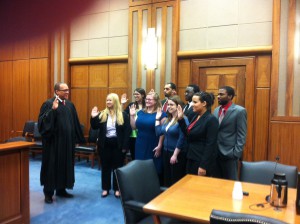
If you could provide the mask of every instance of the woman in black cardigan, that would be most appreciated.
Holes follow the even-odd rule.
[[[216,117],[211,114],[211,107],[214,102],[214,95],[206,92],[199,92],[194,94],[192,99],[193,103],[193,110],[196,114],[189,125],[187,126],[185,122],[184,122],[182,109],[180,106],[178,109],[178,121],[181,129],[187,138],[187,173],[196,175],[205,176],[216,176],[217,172],[216,167],[217,143],[218,127],[218,121]]]
[[[120,104],[118,95],[114,93],[109,93],[106,99],[106,107],[103,111],[99,112],[97,106],[92,109],[90,122],[93,129],[99,129],[98,140],[98,150],[99,150],[102,167],[102,173],[101,177],[102,181],[102,197],[106,197],[108,195],[111,188],[111,173],[113,172],[113,188],[115,197],[119,198],[120,196],[115,175],[113,171],[118,168],[123,165],[123,152],[127,151],[130,132],[131,130],[130,126],[129,117],[125,112],[122,112],[122,108]]]

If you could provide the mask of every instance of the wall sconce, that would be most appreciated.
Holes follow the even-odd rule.
[[[145,67],[145,69],[153,70],[157,68],[157,38],[155,35],[155,28],[148,28],[148,32],[143,45],[143,52],[142,50],[143,58],[143,63]]]

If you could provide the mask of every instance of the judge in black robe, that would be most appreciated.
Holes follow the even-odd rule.
[[[38,122],[40,132],[42,136],[43,149],[41,170],[40,177],[41,185],[44,185],[45,203],[53,203],[52,197],[56,189],[56,196],[67,197],[72,197],[72,194],[67,193],[65,189],[73,189],[75,180],[74,169],[74,152],[75,144],[85,142],[75,106],[68,98],[69,90],[67,84],[63,83],[57,83],[54,89],[56,97],[47,100],[41,107]]]

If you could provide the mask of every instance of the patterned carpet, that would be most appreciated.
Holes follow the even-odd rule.
[[[120,199],[116,199],[111,191],[109,196],[105,198],[101,198],[101,171],[97,169],[97,162],[93,170],[88,163],[84,160],[80,161],[81,162],[76,161],[75,170],[75,185],[73,190],[69,190],[68,192],[74,194],[74,198],[68,199],[53,197],[54,201],[53,204],[45,204],[44,201],[43,189],[40,183],[40,177],[41,157],[37,156],[34,159],[30,158],[30,219],[30,224],[54,224],[52,223],[59,224],[78,224],[76,223],[87,224],[91,223],[95,224],[114,223],[124,223],[122,208]]]

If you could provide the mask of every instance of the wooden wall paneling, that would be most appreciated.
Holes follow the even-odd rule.
[[[6,62],[0,62],[1,80],[1,86],[0,90],[1,102],[2,106],[0,112],[0,142],[3,142],[10,137],[10,132],[12,129],[12,98],[13,92],[12,94],[13,89],[12,74],[12,61],[8,61]]]
[[[128,67],[127,63],[111,63],[113,64],[109,64],[109,87],[112,88],[127,88],[128,86]]]
[[[106,88],[90,88],[89,91],[89,109],[88,107],[89,115],[90,116],[91,111],[94,106],[97,106],[99,110],[100,111],[104,109],[105,109],[106,105],[106,98],[108,94],[108,89]]]
[[[48,94],[50,91],[49,87],[48,72],[48,60],[49,59],[46,58],[42,59],[31,59],[30,62],[30,81],[29,85],[30,87],[29,91],[30,95],[30,106],[29,111],[30,109],[30,115],[29,119],[37,121],[41,105],[48,97],[49,99]]]
[[[275,122],[271,121],[270,126],[270,134],[269,141],[270,149],[268,155],[268,160],[275,161],[277,154],[280,158],[279,162],[284,164],[291,165],[296,165],[300,169],[300,153],[299,149],[300,141],[299,135],[300,129],[300,122],[285,122],[277,121]]]
[[[41,36],[34,38],[33,37],[30,41],[29,53],[30,51],[30,58],[43,58],[48,57],[49,51],[49,39],[48,35],[44,35],[42,36]]]
[[[281,4],[281,0],[273,0],[273,8],[272,29],[272,41],[273,45],[272,54],[272,67],[271,72],[272,70],[271,78],[272,76],[271,83],[271,91],[270,104],[270,108],[271,120],[273,116],[277,116],[278,111],[277,106],[278,108],[278,91],[279,69],[279,62],[280,40],[280,24]]]
[[[87,88],[88,86],[89,73],[89,69],[88,65],[76,65],[71,67],[71,86],[72,88],[77,87],[83,87]]]
[[[88,107],[88,90],[87,88],[79,89],[76,88],[75,90],[74,88],[71,90],[72,94],[72,101],[74,104],[76,108],[79,118],[80,123],[83,124],[84,124],[85,130],[84,128],[84,133],[85,135],[88,134],[89,121],[90,115],[90,111]]]
[[[0,53],[0,61],[3,61],[12,60],[13,56],[12,57],[13,51],[13,45],[8,43],[9,44],[7,44],[3,46],[1,46]]]
[[[262,56],[258,56],[256,65],[257,69],[256,87],[259,88],[270,88],[271,82],[271,56],[269,55],[266,55]]]
[[[178,65],[178,76],[177,81],[178,79],[177,86],[179,87],[186,88],[187,85],[190,84],[191,76],[191,60],[187,59],[185,60],[179,60]]]
[[[70,83],[70,68],[71,68],[69,63],[68,62],[68,61],[70,57],[70,39],[71,41],[70,32],[70,24],[68,24],[64,29],[64,41],[63,39],[64,45],[64,78],[64,82],[69,83]]]
[[[55,44],[56,52],[56,67],[57,67],[56,71],[57,81],[61,81],[59,82],[65,81],[62,79],[61,68],[62,64],[61,63],[61,44],[62,46],[61,39],[61,31],[57,32],[56,33],[55,35],[56,39],[55,37],[56,42],[55,40],[56,46]],[[81,83],[80,81],[84,81],[82,80],[77,80]]]
[[[295,50],[294,45],[295,39],[294,41],[295,36],[296,18],[296,1],[294,0],[289,0],[288,21],[288,39],[287,44],[288,42],[287,51],[287,58],[288,56],[287,65],[286,94],[285,115],[288,116],[292,116],[293,114],[293,103],[294,83],[294,52]],[[298,53],[299,49],[297,49]]]
[[[22,40],[24,41],[19,41],[14,43],[13,48],[13,60],[18,60],[29,59],[29,40]]]
[[[187,59],[178,61],[178,66],[177,89],[178,94],[183,101],[184,103],[185,101],[185,95],[184,95],[187,85],[192,84],[190,83],[191,77],[191,60]]]
[[[4,193],[1,194],[1,204],[7,206],[0,206],[0,216],[8,218],[17,216],[21,214],[21,197],[20,193],[21,185],[20,175],[21,177],[20,169],[21,171],[20,164],[20,155],[17,153],[12,154],[2,155],[0,158],[0,177],[3,177],[3,180],[1,180],[0,191]],[[0,220],[1,222],[6,220]]]
[[[253,154],[253,145],[254,135],[253,131],[254,123],[254,113],[256,113],[256,109],[254,104],[255,84],[255,73],[254,68],[255,70],[255,65],[254,58],[249,57],[243,60],[246,66],[246,77],[245,96],[246,98],[245,103],[245,107],[247,111],[247,135],[245,151],[245,155],[244,160],[249,160],[253,159],[248,157],[248,156]]]
[[[29,60],[19,60],[13,62],[13,94],[12,98],[13,104],[13,130],[18,131],[23,130],[23,128],[25,121],[29,119],[30,115],[29,110],[30,112],[29,106],[30,108],[29,95]]]
[[[55,41],[55,37],[54,39],[55,35],[53,34],[51,34],[49,38],[50,38],[50,52],[49,61],[50,59],[49,63],[50,77],[49,82],[50,80],[50,90],[51,90],[53,91],[51,95],[54,95],[54,84],[55,80],[54,76],[55,74],[54,67],[55,49],[54,51],[55,43],[54,45]],[[51,92],[49,90],[49,95],[50,93]],[[68,87],[71,88],[71,86]]]
[[[101,64],[99,65],[89,65],[89,87],[108,87],[108,64]]]
[[[254,135],[253,152],[252,156],[253,161],[267,160],[268,156],[268,152],[269,124],[269,106],[270,94],[270,90],[265,88],[258,88],[256,91],[255,102],[255,106],[254,127]]]
[[[128,89],[126,88],[109,88],[108,93],[116,93],[119,97],[119,99],[121,99],[121,95],[124,93],[128,94],[126,95],[129,96],[128,91]]]

